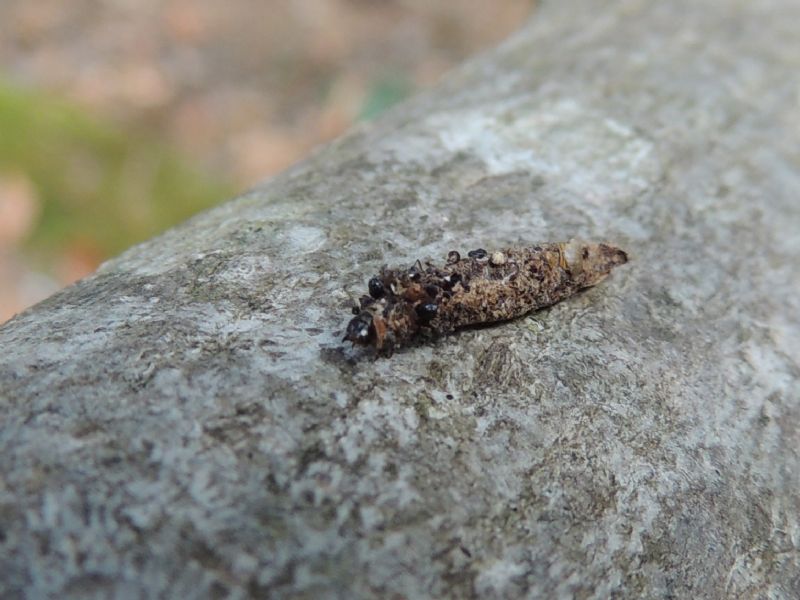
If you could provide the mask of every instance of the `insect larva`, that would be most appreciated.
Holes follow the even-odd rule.
[[[369,295],[361,298],[358,307],[354,308],[355,317],[349,322],[344,340],[374,347],[380,355],[390,356],[396,346],[405,344],[425,331],[443,334],[465,326],[509,320],[553,304],[603,280],[614,267],[627,262],[627,255],[623,250],[607,244],[572,240],[564,243],[545,243],[533,246],[512,247],[492,252],[481,249],[470,251],[465,258],[455,251],[448,253],[446,264],[440,267],[428,262],[417,262],[409,269],[383,267],[380,274],[368,281]]]

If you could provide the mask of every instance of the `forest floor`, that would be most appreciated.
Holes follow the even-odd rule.
[[[0,9],[0,322],[67,284],[91,272],[103,259],[291,165],[320,143],[339,135],[357,120],[370,118],[414,91],[432,85],[442,73],[470,55],[503,39],[531,14],[533,0],[457,0],[436,4],[421,0],[313,0],[309,1],[201,0],[3,0]]]

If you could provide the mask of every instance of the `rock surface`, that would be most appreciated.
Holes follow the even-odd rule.
[[[794,598],[800,596],[800,363],[800,47],[798,3],[767,0],[646,2],[570,0],[546,3],[527,28],[376,123],[362,127],[261,187],[111,261],[92,277],[54,296],[0,328],[0,597],[365,597]],[[404,263],[457,250],[572,237],[613,240],[633,258],[601,285],[551,308],[511,323],[471,330],[374,361],[340,345],[351,302],[382,263]]]

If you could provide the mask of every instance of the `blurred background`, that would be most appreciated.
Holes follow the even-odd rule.
[[[443,2],[416,0],[17,0],[1,0],[0,5],[0,323],[62,287],[92,272],[101,261],[213,204],[223,201],[305,156],[311,148],[344,132],[354,121],[371,118],[418,89],[433,85],[442,73],[483,48],[494,45],[522,24],[533,8],[533,0],[450,0]]]

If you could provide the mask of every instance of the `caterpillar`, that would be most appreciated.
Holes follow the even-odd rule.
[[[347,327],[343,340],[355,344],[374,347],[379,356],[390,356],[396,347],[405,345],[425,332],[444,334],[472,325],[510,320],[556,303],[605,279],[615,266],[627,263],[627,252],[608,244],[571,240],[567,242],[547,243],[530,246],[517,246],[489,252],[482,248],[470,251],[464,258],[456,251],[449,251],[444,267],[417,260],[411,268],[391,268],[384,266],[379,274],[368,281],[369,295],[362,296]]]

